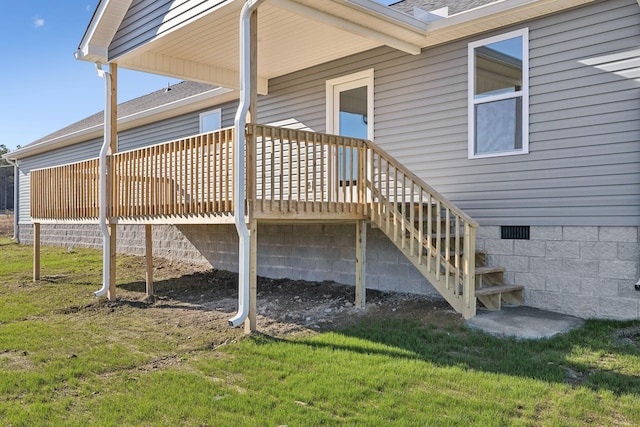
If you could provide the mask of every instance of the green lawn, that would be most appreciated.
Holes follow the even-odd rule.
[[[98,251],[43,247],[43,281],[31,283],[31,249],[0,238],[0,425],[6,426],[126,426],[229,426],[403,425],[556,426],[585,425],[640,426],[640,322],[588,321],[583,328],[550,340],[520,342],[495,338],[454,324],[437,326],[404,320],[364,320],[344,330],[284,339],[259,334],[241,339],[238,331],[222,332],[195,324],[177,324],[168,317],[154,317],[144,305],[107,303],[91,297],[101,281],[101,255]],[[142,262],[132,257],[120,257],[118,276],[124,289],[143,273]]]

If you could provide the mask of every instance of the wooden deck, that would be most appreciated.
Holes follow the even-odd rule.
[[[418,177],[370,141],[291,129],[249,124],[246,128],[246,174],[244,178],[246,222],[354,222],[371,221],[372,225],[381,229],[454,308],[466,317],[475,316],[475,231],[477,223]],[[223,130],[194,136],[107,156],[109,224],[193,224],[233,223],[234,129]],[[34,223],[61,222],[98,222],[98,159],[31,171],[31,215]]]

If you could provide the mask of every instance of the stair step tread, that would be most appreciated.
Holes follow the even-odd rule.
[[[476,267],[475,270],[475,274],[478,275],[488,274],[495,273],[504,273],[505,269],[502,267]]]
[[[475,296],[491,295],[496,294],[523,290],[525,286],[517,285],[501,285],[497,286],[487,287],[475,290]]]

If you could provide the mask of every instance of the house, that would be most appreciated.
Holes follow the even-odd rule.
[[[101,0],[76,54],[77,59],[95,62],[98,74],[105,79],[105,120],[95,115],[9,154],[18,167],[19,233],[21,241],[37,248],[40,243],[104,247],[105,279],[99,294],[115,292],[112,272],[115,250],[196,261],[240,272],[239,313],[230,321],[236,326],[248,316],[248,329],[255,328],[255,274],[356,284],[356,305],[364,305],[366,288],[441,295],[466,317],[474,316],[477,303],[496,310],[504,301],[585,317],[636,319],[640,317],[639,269],[640,171],[640,7],[635,0],[515,0],[489,1],[405,0],[388,7],[369,0],[187,0],[182,2],[141,0]],[[189,81],[124,104],[116,111],[118,66],[162,74]]]

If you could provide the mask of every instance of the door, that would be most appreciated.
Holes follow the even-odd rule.
[[[363,139],[373,140],[373,69],[327,81],[327,133]],[[358,157],[357,150],[339,146],[334,156],[336,160],[332,175],[337,180],[335,187],[338,191],[338,198],[342,201],[355,201],[358,175]],[[347,192],[341,187],[351,187],[351,191]]]

